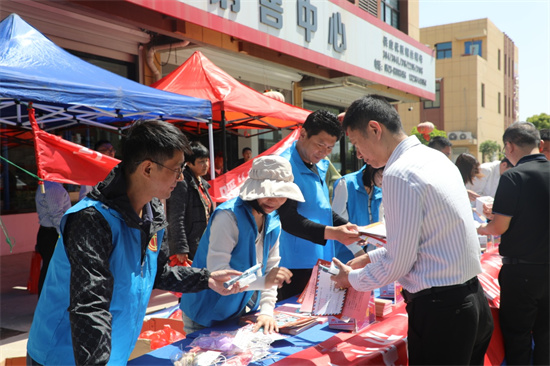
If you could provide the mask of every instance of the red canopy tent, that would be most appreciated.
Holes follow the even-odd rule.
[[[215,65],[200,52],[196,50],[190,58],[175,70],[150,86],[163,90],[194,97],[210,100],[212,104],[213,122],[230,129],[277,129],[297,127],[303,123],[311,111],[306,110],[274,99],[256,91],[239,82]]]

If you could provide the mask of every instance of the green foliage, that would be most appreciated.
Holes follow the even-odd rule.
[[[482,142],[479,146],[479,150],[482,154],[482,162],[485,162],[486,158],[490,158],[500,151],[501,149],[499,144],[495,141],[491,140],[489,140]]]
[[[428,145],[429,141],[425,139],[423,135],[419,133],[416,126],[411,130],[411,135],[415,135],[420,141],[422,143],[425,145]],[[430,138],[430,141],[433,137],[437,136],[440,136],[447,137],[447,135],[445,131],[439,130],[437,128],[433,128],[435,129],[429,134]]]
[[[549,115],[545,113],[540,113],[542,114],[535,114],[535,115],[528,118],[527,117],[527,122],[532,122],[530,123],[534,124],[537,129],[537,130],[541,130],[544,128],[550,128],[550,115]]]
[[[546,129],[550,128],[550,115],[549,115],[545,113],[540,113],[542,114],[532,116],[528,118],[527,117],[527,122],[530,122],[534,124],[536,128],[540,130],[542,129]]]

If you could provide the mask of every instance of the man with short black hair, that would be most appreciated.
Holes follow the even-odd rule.
[[[349,261],[350,267],[333,258],[341,273],[332,277],[336,287],[345,288],[352,286],[355,290],[370,291],[398,280],[402,286],[408,312],[408,353],[410,365],[434,365],[457,364],[482,365],[492,335],[493,323],[488,303],[477,277],[482,270],[479,258],[480,250],[468,197],[459,172],[455,165],[442,154],[421,144],[416,136],[407,136],[403,129],[399,114],[383,97],[367,96],[353,102],[346,113],[343,124],[351,143],[357,147],[368,164],[377,169],[385,165],[382,184],[387,233],[387,245]]]
[[[122,162],[82,200],[66,212],[61,221],[61,232],[34,316],[27,345],[27,362],[31,365],[87,365],[104,364],[121,365],[126,364],[138,338],[153,287],[180,292],[195,292],[210,288],[223,295],[238,293],[238,285],[226,290],[222,283],[241,272],[231,270],[211,272],[205,269],[169,266],[165,231],[167,224],[161,199],[167,199],[182,176],[185,152],[189,152],[189,145],[183,133],[170,123],[153,120],[136,122],[128,131],[122,147]]]
[[[446,137],[442,136],[435,136],[429,141],[428,146],[429,147],[437,150],[442,152],[443,153],[449,158],[451,158],[452,150],[452,143]]]
[[[357,227],[333,212],[331,205],[326,179],[329,161],[324,158],[330,154],[334,146],[342,134],[341,125],[336,116],[328,111],[318,110],[308,116],[301,129],[299,139],[280,155],[290,161],[295,182],[300,188],[305,198],[305,202],[298,202],[289,199],[279,210],[280,217],[283,230],[280,241],[281,265],[291,270],[293,275],[291,284],[285,284],[278,290],[278,300],[282,300],[301,293],[305,287],[311,275],[312,269],[319,258],[330,261],[335,254],[335,240],[347,245],[359,240]]]
[[[235,168],[239,166],[252,159],[252,151],[250,147],[244,147],[242,150],[242,158],[238,160],[234,167]]]
[[[503,264],[499,274],[499,282],[501,290],[501,298],[499,315],[505,349],[506,365],[550,365],[550,341],[549,333],[550,313],[549,298],[550,284],[549,258],[550,226],[549,202],[550,198],[550,163],[543,154],[539,153],[540,134],[533,124],[526,122],[516,122],[506,129],[503,138],[505,155],[515,167],[503,173],[500,179],[492,209],[491,221],[477,229],[480,235],[502,235],[499,250]],[[534,341],[534,351],[531,350]]]

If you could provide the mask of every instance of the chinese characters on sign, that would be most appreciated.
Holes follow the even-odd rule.
[[[299,26],[305,29],[305,40],[310,43],[311,40],[311,33],[317,31],[317,8],[308,1],[310,0],[298,0],[297,3],[298,25]]]
[[[393,31],[387,31],[335,1],[315,0],[226,0],[210,0],[206,2],[190,2],[186,0],[177,0],[190,5],[245,26],[242,30],[238,28],[233,32],[240,38],[254,43],[261,42],[253,36],[259,33],[268,34],[289,44],[272,43],[276,48],[285,49],[284,53],[289,52],[288,44],[313,51],[321,56],[321,60],[328,64],[327,58],[338,59],[339,63],[336,68],[346,73],[350,73],[348,65],[355,66],[351,74],[364,78],[367,71],[376,73],[413,87],[413,92],[433,93],[435,86],[434,78],[435,72],[434,58],[429,49],[422,46],[406,35],[401,35]],[[304,58],[310,61],[314,57],[305,53]]]
[[[210,0],[210,4],[215,4],[219,3],[221,8],[225,10],[226,8],[227,10],[227,0]],[[240,0],[230,0],[234,3],[231,6],[231,11],[234,12],[239,12],[240,10]]]
[[[423,60],[423,56],[416,51],[409,48],[408,44],[402,44],[397,41],[390,39],[386,36],[384,36],[382,41],[383,45],[383,59],[390,63],[384,63],[380,60],[376,59],[374,62],[374,66],[376,70],[390,74],[403,79],[407,78],[407,70],[409,71],[408,76],[409,81],[426,87],[427,81],[425,78],[415,75],[412,72],[423,76],[424,70],[422,66]]]
[[[304,36],[307,43],[311,42],[312,36],[317,30],[318,26],[317,13],[317,7],[311,4],[310,0],[297,0],[297,25],[304,29]],[[284,13],[283,4],[283,0],[259,0],[259,10],[260,22],[266,25],[279,30],[283,28],[283,17]],[[347,48],[345,23],[343,23],[339,12],[334,12],[327,22],[329,33],[327,41],[337,53],[343,53]],[[210,0],[210,4],[219,4],[220,8],[227,9],[228,0],[214,0]],[[236,12],[240,12],[240,0],[229,0],[233,2],[231,6],[231,11]]]
[[[259,0],[260,6],[260,22],[277,29],[281,29],[283,25],[283,15],[282,0]]]
[[[335,51],[341,53],[346,49],[346,40],[345,25],[341,21],[341,17],[340,13],[333,13],[330,19],[329,24],[329,39],[328,43],[332,45]],[[340,38],[341,36],[342,42],[338,43]]]

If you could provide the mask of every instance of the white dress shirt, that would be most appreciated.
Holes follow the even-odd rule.
[[[499,183],[500,177],[500,166],[501,162],[498,160],[492,162],[484,163],[480,165],[480,173],[481,177],[474,177],[472,184],[466,182],[466,188],[475,192],[481,196],[489,196],[494,197]]]
[[[444,154],[422,145],[415,136],[410,136],[399,144],[391,155],[385,167],[382,187],[387,231],[387,245],[369,253],[372,262],[362,269],[351,271],[349,281],[356,290],[370,291],[398,280],[408,292],[414,293],[430,287],[460,284],[472,278],[481,272],[479,244],[467,193],[458,169]]]
[[[63,215],[71,206],[70,196],[61,183],[49,181],[44,181],[44,194],[39,186],[36,192],[35,197],[36,208],[40,225],[46,227],[52,227],[56,229],[59,234],[60,230],[60,222]]]
[[[233,250],[237,244],[239,232],[236,219],[234,213],[228,210],[222,210],[213,217],[209,241],[210,243],[207,258],[207,270],[214,271],[232,269],[230,266],[231,255]],[[267,289],[265,287],[265,276],[261,276],[261,269],[255,274],[259,277],[250,284],[248,290],[260,290],[261,294],[260,303],[260,314],[273,316],[273,312],[277,297],[277,285]],[[280,261],[279,248],[279,238],[268,254],[266,269],[266,274],[268,274],[272,268],[277,267]],[[264,227],[258,234],[255,242],[257,263],[263,263],[263,233],[265,229],[265,224]]]

